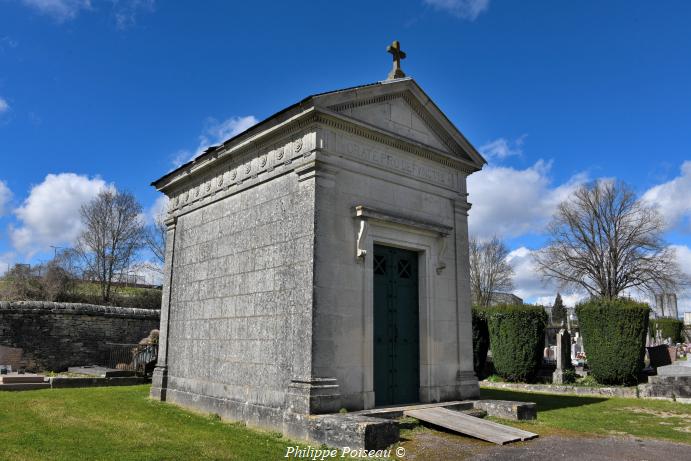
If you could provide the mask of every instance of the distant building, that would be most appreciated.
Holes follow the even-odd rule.
[[[655,294],[655,298],[653,315],[656,317],[667,317],[678,318],[677,298],[675,293],[661,293],[659,294]]]
[[[491,306],[502,305],[523,305],[523,299],[511,293],[493,292],[492,291],[490,304]]]
[[[691,312],[685,312],[684,314],[684,318],[683,318],[685,327],[686,326],[691,326]]]

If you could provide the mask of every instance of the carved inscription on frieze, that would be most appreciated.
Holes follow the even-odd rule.
[[[339,133],[328,131],[324,133],[329,139],[328,145],[330,149],[366,163],[380,166],[431,182],[451,188],[456,188],[456,173],[428,165],[419,160],[413,159],[383,147],[376,146],[368,143],[353,140]]]

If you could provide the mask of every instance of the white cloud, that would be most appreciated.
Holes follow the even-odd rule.
[[[12,192],[4,181],[0,180],[0,217],[6,214],[8,210],[8,206],[11,200],[12,196]]]
[[[235,116],[220,122],[213,118],[208,118],[205,124],[205,127],[199,137],[199,142],[198,146],[194,152],[187,150],[182,150],[176,153],[172,163],[177,167],[201,155],[207,148],[221,143],[241,133],[257,123],[258,121],[253,115],[239,117]]]
[[[0,113],[8,112],[7,111],[11,108],[5,99],[0,97]]]
[[[566,307],[574,307],[579,302],[585,299],[587,295],[583,293],[562,293],[560,292],[563,302]],[[556,291],[552,294],[538,297],[530,303],[545,306],[553,306],[556,296]]]
[[[424,3],[432,6],[436,9],[446,11],[460,18],[474,21],[479,15],[487,10],[491,0],[424,0]]]
[[[0,276],[4,275],[16,262],[16,255],[10,251],[5,253],[0,253]]]
[[[513,293],[520,297],[527,303],[533,303],[552,306],[557,292],[561,292],[562,298],[566,306],[572,307],[579,301],[586,297],[586,293],[568,291],[562,293],[557,283],[551,280],[543,280],[538,271],[533,257],[534,251],[524,247],[519,247],[508,254],[506,259],[514,270],[514,288]]]
[[[691,248],[685,245],[674,244],[669,246],[675,250],[677,261],[682,271],[686,274],[689,279],[691,279]],[[677,304],[680,315],[685,312],[691,312],[691,289],[687,288],[678,294]]]
[[[489,159],[493,159],[502,160],[511,156],[522,156],[522,147],[526,135],[522,135],[513,142],[504,138],[500,138],[489,142],[480,147],[480,151],[482,155]]]
[[[162,285],[163,281],[163,268],[160,263],[153,261],[141,261],[131,267],[125,272],[130,276],[136,276],[137,282],[153,285]]]
[[[166,195],[160,195],[155,201],[153,205],[148,209],[147,223],[151,223],[155,222],[158,217],[166,213],[168,207],[169,199]]]
[[[36,10],[42,14],[50,16],[60,23],[75,18],[81,10],[90,10],[92,7],[90,0],[22,0],[24,4]]]
[[[51,17],[55,20],[60,23],[75,19],[81,11],[92,11],[96,9],[90,0],[21,0],[26,5],[32,8],[40,13]],[[153,12],[155,8],[155,0],[108,0],[112,5],[112,14],[118,29],[125,29],[135,24],[138,14],[142,12]]]
[[[508,167],[488,166],[468,178],[469,199],[473,204],[469,218],[470,233],[481,239],[496,235],[502,238],[513,237],[535,232],[539,233],[544,231],[545,226],[552,216],[558,204],[569,197],[572,192],[587,179],[585,174],[578,174],[565,183],[555,187],[552,186],[550,177],[551,163],[540,160],[527,169],[520,170]]]
[[[97,177],[92,179],[72,173],[48,174],[43,182],[33,187],[29,195],[20,207],[14,211],[21,224],[18,228],[10,227],[10,236],[15,249],[27,255],[32,255],[39,251],[47,250],[50,245],[69,245],[74,242],[82,227],[80,215],[81,206],[96,197],[99,192],[110,186],[103,180]]]
[[[691,278],[691,250],[688,246],[684,245],[673,244],[669,246],[674,250],[676,255],[677,261],[681,269],[687,276]]]
[[[0,51],[4,51],[3,52],[7,49],[12,49],[16,48],[19,44],[19,42],[11,37],[9,36],[2,36],[4,37],[0,37]]]
[[[643,195],[643,200],[648,202],[661,212],[669,228],[678,227],[686,231],[691,231],[691,161],[685,161],[681,167],[681,175],[667,182],[651,188]]]
[[[155,8],[155,0],[113,0],[113,8],[117,29],[125,29],[134,25],[135,25],[137,17],[141,12],[153,12]]]

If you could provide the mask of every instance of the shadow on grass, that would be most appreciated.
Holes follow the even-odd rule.
[[[481,398],[484,399],[510,400],[514,401],[533,402],[537,404],[538,411],[546,411],[567,408],[578,407],[603,402],[608,399],[604,398],[587,396],[579,396],[552,394],[544,394],[495,389],[481,389]]]

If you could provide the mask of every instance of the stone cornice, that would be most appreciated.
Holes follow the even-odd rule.
[[[358,205],[353,208],[354,217],[398,225],[432,233],[444,237],[448,235],[453,231],[453,227],[440,223],[424,220],[410,216],[406,216],[399,214],[362,205]]]
[[[468,216],[468,213],[472,206],[472,204],[468,202],[467,203],[467,198],[468,194],[464,194],[464,198],[454,201],[454,208],[455,212],[463,215]]]
[[[437,149],[380,129],[326,109],[311,108],[286,121],[234,146],[222,147],[199,163],[193,164],[174,175],[157,182],[157,188],[170,197],[169,211],[174,215],[179,215],[272,178],[292,171],[304,162],[298,160],[319,152],[324,146],[325,140],[319,135],[321,128],[331,128],[405,152],[442,165],[467,175],[478,169],[474,165]],[[432,178],[417,178],[429,182]]]
[[[265,130],[236,144],[227,146],[223,145],[218,147],[213,151],[200,158],[198,162],[193,162],[170,176],[164,176],[153,184],[159,190],[167,193],[167,189],[173,189],[181,182],[185,182],[189,178],[208,173],[209,170],[219,163],[224,163],[229,157],[238,158],[253,153],[268,149],[278,140],[295,133],[314,123],[317,117],[314,108],[310,108],[281,123]]]
[[[234,146],[221,146],[215,151],[203,158],[200,162],[191,164],[170,177],[165,177],[155,183],[156,188],[171,196],[168,191],[177,189],[180,183],[187,183],[191,179],[207,173],[216,165],[226,162],[230,158],[236,158],[270,149],[280,139],[300,131],[316,123],[322,123],[359,136],[396,148],[461,171],[466,174],[471,174],[479,169],[471,162],[446,153],[437,149],[386,131],[338,113],[328,109],[310,108],[278,125],[245,140]],[[411,101],[417,101],[411,95]]]

